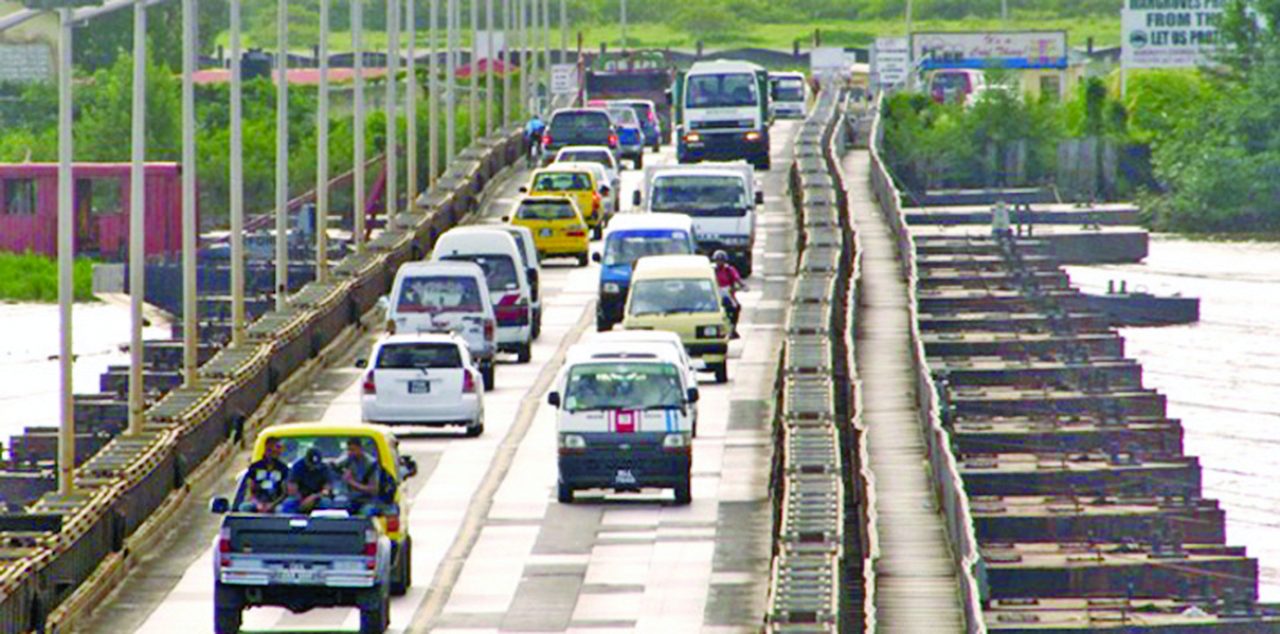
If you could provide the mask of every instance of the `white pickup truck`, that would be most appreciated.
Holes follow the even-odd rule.
[[[692,218],[698,252],[709,256],[718,250],[724,250],[743,277],[751,276],[752,268],[752,250],[754,246],[756,207],[763,202],[763,192],[756,185],[752,166],[744,161],[732,162],[653,166],[645,167],[643,186],[633,194],[633,204],[645,211],[686,214]]]

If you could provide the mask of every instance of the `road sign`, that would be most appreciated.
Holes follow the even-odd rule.
[[[579,89],[579,84],[578,69],[576,64],[553,64],[551,68],[551,91],[553,95],[576,94]]]
[[[922,69],[962,68],[977,69],[995,68],[1018,69],[1065,69],[1067,65],[1067,36],[1065,31],[1011,31],[1007,32],[919,32],[912,35],[912,59],[919,60]]]
[[[879,89],[883,90],[904,84],[910,71],[910,50],[908,37],[885,37],[876,39],[872,51],[871,71],[873,84]]]
[[[1171,3],[1148,0],[1125,0],[1121,15],[1122,37],[1121,61],[1124,68],[1171,68],[1190,67],[1210,63],[1218,40],[1218,27],[1222,18],[1224,2]]]

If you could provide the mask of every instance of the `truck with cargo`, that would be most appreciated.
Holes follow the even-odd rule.
[[[674,68],[664,52],[655,50],[631,50],[622,52],[597,55],[585,73],[585,88],[584,103],[596,101],[642,100],[652,102],[655,106],[663,143],[670,143],[672,126],[668,95],[674,76]]]
[[[676,130],[677,158],[680,163],[692,163],[710,160],[746,160],[758,169],[770,169],[770,95],[768,71],[750,62],[719,60],[694,63],[687,71],[678,72],[671,92]]]
[[[641,188],[633,193],[633,204],[645,211],[686,214],[692,218],[698,254],[709,255],[723,249],[744,278],[752,274],[752,251],[754,246],[756,207],[763,202],[763,191],[756,187],[752,166],[743,161],[692,165],[647,166]]]

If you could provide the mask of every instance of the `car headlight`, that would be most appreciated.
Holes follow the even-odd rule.
[[[719,325],[709,325],[705,326],[699,326],[696,331],[698,338],[719,338],[723,336],[723,328]]]
[[[663,448],[668,450],[677,449],[685,449],[691,447],[691,437],[689,433],[672,433],[664,435],[663,444]]]
[[[566,450],[582,450],[586,448],[586,444],[585,439],[580,435],[574,434],[563,433],[559,435],[559,448]]]
[[[601,289],[603,293],[608,294],[616,294],[621,292],[621,288],[619,284],[611,282],[606,283],[602,284]]]

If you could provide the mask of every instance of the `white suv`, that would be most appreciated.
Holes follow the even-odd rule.
[[[474,364],[465,341],[456,335],[424,333],[391,335],[376,342],[369,359],[357,361],[357,367],[367,369],[362,381],[362,420],[373,423],[436,426],[457,425],[464,426],[468,437],[480,436],[484,429],[482,376]]]

